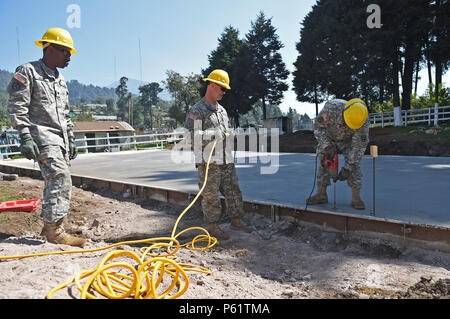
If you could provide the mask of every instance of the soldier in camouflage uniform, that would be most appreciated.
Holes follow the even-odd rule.
[[[44,53],[42,59],[19,66],[16,71],[8,86],[9,99],[8,110],[13,127],[18,130],[21,142],[21,154],[27,158],[38,162],[45,182],[45,186],[42,204],[42,217],[45,224],[41,234],[50,242],[58,244],[66,244],[81,247],[85,245],[85,240],[67,234],[62,227],[63,219],[67,216],[70,204],[72,184],[69,168],[70,164],[69,160],[75,158],[77,154],[74,140],[73,125],[69,115],[68,89],[63,76],[58,72],[57,68],[65,68],[69,64],[71,54],[76,52],[73,48],[73,42],[67,30],[56,28],[48,30],[36,44],[43,48]]]
[[[336,99],[327,102],[317,117],[314,124],[314,134],[318,142],[316,152],[320,163],[317,178],[318,193],[307,200],[307,204],[320,204],[328,202],[326,190],[330,183],[330,177],[340,180],[346,180],[352,191],[352,206],[357,209],[363,210],[365,207],[364,203],[360,197],[360,190],[362,186],[362,175],[360,166],[360,162],[369,142],[369,123],[367,120],[368,111],[363,101],[358,99],[353,99],[348,102],[344,100]],[[343,152],[345,163],[338,173],[337,170],[325,168],[323,164],[325,155],[331,159],[339,152]]]
[[[216,146],[214,155],[211,159],[208,174],[208,179],[203,194],[202,207],[204,218],[209,226],[208,230],[211,235],[219,239],[225,240],[230,237],[217,225],[221,215],[221,204],[219,196],[219,190],[224,196],[228,214],[231,218],[231,228],[248,232],[252,231],[242,223],[240,216],[244,212],[242,196],[232,154],[230,137],[229,130],[229,119],[226,111],[217,101],[221,100],[227,89],[230,89],[228,74],[222,70],[215,70],[204,80],[209,82],[205,96],[189,110],[184,127],[189,130],[194,151],[198,175],[199,189],[203,187],[206,171],[206,166],[214,139],[218,140]]]

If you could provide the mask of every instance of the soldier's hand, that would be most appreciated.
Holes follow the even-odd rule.
[[[333,159],[335,154],[336,154],[336,147],[335,149],[334,145],[330,144],[328,145],[324,148],[324,152],[325,156],[326,156],[330,159]]]
[[[350,175],[350,171],[345,167],[342,167],[337,177],[337,180],[343,181],[347,180]]]
[[[220,140],[224,139],[227,137],[226,133],[219,129],[207,129],[209,130],[205,130],[203,134],[206,139],[211,140],[216,140],[214,139]]]
[[[76,142],[72,139],[69,139],[69,158],[70,160],[74,160],[77,156],[77,149],[75,143]]]
[[[21,135],[21,142],[20,146],[21,154],[26,158],[30,160],[34,160],[37,161],[37,159],[40,153],[38,147],[29,133],[24,133],[26,134]]]
[[[335,180],[337,179],[338,175],[338,170],[336,169],[329,168],[329,173],[331,177]]]

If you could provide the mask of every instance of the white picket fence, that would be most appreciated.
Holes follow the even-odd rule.
[[[401,110],[401,120],[402,126],[406,126],[409,124],[420,123],[424,123],[429,126],[434,123],[435,115],[435,107],[430,108],[407,110]],[[394,111],[386,111],[388,112],[376,113],[369,113],[370,126],[373,127],[379,126],[384,127],[384,126],[395,125]],[[450,120],[450,106],[442,106],[438,108],[438,115],[437,122],[441,121],[446,121]]]
[[[137,145],[142,145],[146,149],[161,149],[168,144],[180,141],[183,137],[183,132],[173,132],[171,133],[135,135],[127,136],[108,136],[93,138],[88,138],[76,139],[75,142],[77,149],[79,153],[86,153],[100,151],[114,152],[129,149],[137,150],[138,149]],[[15,148],[20,149],[20,144],[5,144],[0,146],[0,160],[11,157],[15,155],[21,155],[20,150],[15,152],[10,149]]]

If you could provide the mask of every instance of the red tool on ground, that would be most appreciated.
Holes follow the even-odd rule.
[[[338,156],[336,153],[333,158],[333,159],[328,158],[325,154],[324,163],[324,167],[326,168],[335,170],[337,174],[339,168],[338,157]],[[336,186],[337,176],[335,176],[333,177],[334,185],[334,200],[333,209],[336,209]]]
[[[6,202],[0,202],[0,213],[5,212],[30,212],[35,210],[40,205],[41,201],[40,199],[32,199],[30,200],[22,200]]]

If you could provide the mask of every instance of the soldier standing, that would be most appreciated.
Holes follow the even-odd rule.
[[[368,113],[367,107],[363,101],[359,99],[353,99],[349,101],[335,99],[327,102],[317,117],[314,124],[314,134],[318,142],[316,152],[320,162],[317,178],[317,184],[318,190],[315,195],[307,199],[307,203],[312,205],[319,204],[328,203],[327,188],[330,184],[330,176],[342,181],[346,180],[352,191],[352,199],[351,203],[354,208],[361,210],[365,209],[365,205],[360,196],[360,190],[362,186],[362,175],[360,166],[360,162],[369,142],[369,122],[367,121]],[[344,154],[345,165],[340,169],[339,173],[333,169],[328,169],[323,166],[325,156],[331,159],[340,151]]]
[[[217,139],[215,154],[210,163],[207,182],[203,192],[202,208],[205,221],[208,223],[208,230],[210,234],[220,240],[229,239],[229,235],[222,230],[218,225],[221,213],[221,204],[219,196],[219,190],[224,196],[228,214],[231,218],[231,228],[248,232],[252,231],[242,222],[240,217],[244,213],[242,195],[239,185],[231,149],[229,145],[233,145],[229,132],[229,120],[226,110],[218,103],[230,88],[228,72],[218,69],[211,72],[208,77],[202,80],[208,83],[205,96],[190,109],[186,117],[185,128],[190,131],[198,173],[199,189],[203,186],[206,170],[206,165],[211,148],[212,140]],[[227,148],[227,139],[229,143]]]
[[[66,233],[62,225],[64,219],[68,213],[70,204],[72,184],[69,167],[71,162],[77,155],[73,130],[73,124],[69,115],[68,89],[64,78],[56,68],[66,68],[70,61],[71,54],[76,53],[70,33],[64,29],[56,28],[51,28],[43,35],[42,39],[35,42],[39,47],[43,48],[43,58],[37,61],[27,63],[18,67],[8,86],[9,99],[8,110],[13,127],[19,131],[22,156],[38,162],[45,184],[42,205],[42,216],[44,225],[41,235],[52,243],[84,247],[85,239],[75,237]]]

